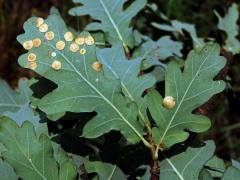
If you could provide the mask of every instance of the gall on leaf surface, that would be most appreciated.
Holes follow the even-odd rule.
[[[123,9],[124,3],[127,1],[125,0],[73,0],[73,2],[82,4],[81,6],[73,8],[68,12],[74,16],[90,15],[93,20],[96,20],[88,25],[87,24],[86,30],[91,31],[96,31],[100,30],[104,32],[107,40],[109,43],[114,44],[120,41],[125,48],[127,46],[133,48],[135,39],[134,41],[133,31],[132,27],[129,27],[133,17],[146,5],[147,1],[145,0],[138,0],[134,1],[131,5],[124,10]]]
[[[88,122],[83,130],[83,136],[87,138],[96,138],[112,130],[119,130],[130,143],[136,143],[141,139],[145,141],[143,137],[142,138],[143,129],[137,119],[137,107],[135,103],[130,102],[128,98],[124,97],[121,90],[121,85],[119,79],[108,79],[104,77],[103,71],[96,71],[92,68],[92,64],[98,61],[96,55],[96,48],[94,44],[90,45],[82,44],[79,49],[86,49],[83,54],[81,50],[76,52],[71,52],[69,48],[73,42],[70,41],[64,42],[64,34],[69,31],[61,17],[54,14],[48,17],[44,22],[48,25],[48,30],[54,32],[54,39],[49,41],[45,39],[45,34],[39,31],[35,24],[36,18],[34,17],[29,19],[24,25],[25,34],[18,36],[18,41],[22,44],[26,41],[37,38],[40,38],[42,42],[41,46],[36,48],[32,48],[29,52],[19,57],[19,64],[27,69],[28,65],[27,57],[29,53],[35,53],[37,56],[37,67],[34,71],[57,84],[58,88],[57,88],[45,96],[36,103],[38,107],[48,115],[53,115],[68,111],[73,112],[97,112],[96,116]],[[61,63],[61,67],[58,71],[52,68],[52,63],[57,60]],[[56,42],[63,41],[66,45],[61,51],[56,48]],[[92,36],[87,32],[83,32],[74,36],[77,37],[86,38]]]
[[[214,95],[224,90],[226,84],[222,81],[214,81],[213,79],[225,65],[226,61],[224,57],[219,56],[220,48],[217,44],[207,44],[200,50],[195,50],[191,51],[186,60],[183,72],[176,63],[170,63],[166,71],[165,88],[165,96],[171,96],[175,99],[176,105],[171,109],[167,109],[163,107],[162,102],[163,98],[157,91],[153,90],[148,93],[148,106],[151,114],[156,123],[157,127],[152,128],[154,141],[158,147],[164,144],[167,149],[174,144],[184,141],[188,138],[189,134],[186,130],[198,133],[206,131],[210,127],[211,123],[209,119],[202,115],[192,114],[193,110],[194,110],[209,100]]]

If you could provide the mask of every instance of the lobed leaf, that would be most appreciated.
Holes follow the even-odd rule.
[[[198,180],[199,176],[199,174],[205,163],[213,156],[215,149],[215,145],[213,141],[207,141],[205,142],[205,146],[198,148],[193,148],[189,147],[185,152],[178,155],[172,157],[161,162],[161,166],[160,179],[163,180],[169,180],[167,179],[176,180],[185,180],[183,179],[192,180]]]
[[[33,125],[29,122],[24,122],[20,128],[13,120],[5,117],[0,117],[0,142],[5,146],[6,150],[2,154],[5,160],[13,167],[16,172],[21,178],[25,179],[48,180],[46,179],[56,180],[66,177],[65,179],[69,180],[75,178],[77,174],[76,168],[69,159],[60,164],[60,169],[58,175],[58,165],[53,155],[53,150],[51,142],[49,138],[44,134],[43,134],[38,138],[34,129]]]
[[[234,54],[236,54],[240,52],[240,43],[238,39],[235,37],[238,35],[239,29],[237,22],[239,17],[238,5],[234,3],[233,3],[231,7],[228,10],[227,14],[223,17],[221,17],[215,10],[215,13],[218,19],[218,23],[217,27],[221,30],[225,32],[227,36],[227,39],[226,39],[224,48]]]
[[[224,90],[226,84],[222,81],[213,81],[213,79],[225,65],[225,60],[223,57],[219,56],[220,50],[219,46],[215,44],[208,44],[199,51],[193,51],[188,55],[183,72],[182,73],[177,64],[171,62],[166,71],[165,88],[165,96],[171,96],[175,99],[176,105],[171,109],[167,109],[161,104],[163,99],[159,93],[154,90],[148,93],[148,103],[150,112],[156,123],[157,127],[153,127],[153,138],[158,147],[161,146],[168,148],[174,144],[184,141],[188,138],[189,134],[186,130],[198,133],[206,131],[210,126],[211,123],[207,117],[200,115],[192,114],[193,110],[205,103],[207,101],[215,94]]]
[[[73,0],[74,3],[80,3],[83,5],[78,7],[73,8],[68,12],[74,16],[91,15],[89,16],[96,21],[89,24],[86,28],[86,30],[91,31],[96,31],[100,30],[106,33],[106,37],[107,41],[113,44],[120,41],[125,46],[133,47],[134,43],[134,39],[133,32],[132,28],[129,27],[133,17],[146,5],[147,1],[145,0],[137,0],[132,3],[126,10],[123,10],[123,7],[126,0],[113,0],[115,1],[109,0]]]
[[[98,61],[96,55],[96,50],[94,45],[88,45],[84,44],[80,46],[80,49],[84,49],[87,53],[71,52],[69,49],[73,41],[64,41],[64,34],[69,31],[60,16],[53,14],[48,17],[45,22],[48,26],[48,30],[54,32],[55,35],[53,40],[46,40],[45,33],[40,32],[38,28],[35,26],[36,18],[31,18],[24,24],[25,34],[18,36],[18,41],[23,44],[26,41],[36,38],[40,38],[42,43],[41,46],[32,48],[29,52],[19,57],[19,64],[24,67],[28,67],[29,63],[27,58],[30,53],[36,54],[37,58],[36,62],[37,67],[34,71],[57,84],[58,88],[45,96],[37,102],[38,107],[48,115],[60,114],[67,111],[74,112],[89,112],[96,111],[98,114],[85,125],[83,132],[83,136],[87,138],[95,138],[104,134],[112,130],[119,130],[127,138],[129,142],[134,143],[138,142],[141,138],[144,141],[142,136],[143,130],[137,119],[137,109],[135,104],[131,102],[127,98],[122,95],[120,82],[116,79],[105,78],[102,70],[100,69],[96,71],[92,66]],[[58,70],[52,68],[52,63],[57,60],[61,63],[61,68]],[[56,47],[56,43],[62,40],[66,45],[64,49],[60,50]],[[91,37],[90,33],[84,32],[77,35],[78,37],[87,38]],[[53,52],[55,56],[50,56]]]
[[[122,172],[120,168],[119,168],[115,165],[114,165],[107,163],[100,162],[96,161],[88,161],[84,163],[84,166],[86,170],[88,173],[92,173],[94,172],[98,174],[99,180],[114,180],[116,179],[121,180],[125,180],[127,179],[123,172]]]
[[[103,64],[104,72],[105,76],[111,79],[120,79],[121,85],[123,92],[131,101],[135,102],[138,106],[140,116],[145,123],[149,123],[146,113],[146,98],[142,97],[145,90],[151,87],[156,83],[154,77],[149,74],[140,75],[140,70],[142,63],[143,59],[139,58],[130,60],[126,59],[125,55],[124,50],[120,44],[112,46],[112,48],[98,49],[97,54],[99,61]]]
[[[197,34],[195,26],[191,24],[182,22],[177,20],[172,20],[171,23],[171,25],[166,24],[152,23],[153,26],[161,30],[167,31],[175,33],[176,32],[182,35],[185,33],[182,31],[186,31],[190,36],[192,40],[195,45],[202,46],[204,43],[202,39],[197,36]]]
[[[1,115],[8,111],[13,112],[15,112],[19,110],[25,103],[29,102],[29,99],[32,94],[32,93],[29,87],[28,86],[28,81],[24,80],[20,80],[18,85],[19,87],[20,88],[16,91],[12,90],[9,86],[5,81],[0,79],[0,113]]]

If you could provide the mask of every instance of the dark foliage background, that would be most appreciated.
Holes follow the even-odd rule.
[[[81,30],[89,20],[89,17],[81,17],[81,19],[69,16],[66,12],[75,5],[69,0],[62,1],[58,0],[0,0],[0,77],[8,81],[12,87],[16,87],[18,79],[24,77],[31,77],[36,76],[29,71],[21,68],[17,64],[17,58],[22,52],[22,48],[16,40],[16,36],[23,32],[23,24],[31,15],[45,17],[49,14],[49,9],[53,6],[57,7],[62,14],[68,25]],[[204,107],[197,112],[206,113],[212,120],[212,129],[203,135],[199,135],[197,139],[214,139],[217,146],[217,154],[221,157],[226,158],[231,157],[240,161],[240,142],[239,140],[240,132],[240,64],[239,55],[233,56],[227,52],[222,53],[228,58],[229,68],[224,70],[223,74],[228,80],[228,88],[225,92],[213,99]],[[157,4],[160,11],[167,15],[171,19],[177,19],[186,22],[195,24],[200,37],[215,37],[221,45],[223,42],[223,34],[216,30],[217,19],[212,11],[215,9],[223,15],[228,7],[233,1],[229,0],[149,0],[149,2],[153,2]],[[158,39],[163,34],[167,32],[162,32],[152,27],[150,23],[153,21],[158,22],[162,22],[157,14],[152,14],[141,12],[134,22],[136,27],[143,33],[150,36],[154,39]],[[135,152],[135,148],[129,149],[118,149],[116,144],[107,143],[101,148],[109,150],[103,152],[107,153],[118,150],[122,153],[128,152],[128,156],[131,157],[131,151]],[[187,53],[192,47],[191,43],[184,39],[185,46],[183,51],[185,58]],[[118,134],[111,134],[106,138],[113,139],[119,139]],[[94,150],[90,147],[83,150],[89,151]],[[82,144],[81,140],[76,139],[76,143]],[[104,157],[111,158],[111,153]],[[67,126],[71,127],[71,122]],[[53,124],[51,128],[55,129]],[[139,154],[145,153],[140,151]],[[112,160],[115,156],[113,154]],[[240,3],[237,0],[235,2]],[[66,148],[68,148],[66,143]]]

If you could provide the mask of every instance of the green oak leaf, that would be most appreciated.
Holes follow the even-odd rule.
[[[73,8],[68,12],[73,16],[90,15],[95,22],[90,23],[86,28],[86,30],[91,31],[96,31],[100,30],[105,32],[107,41],[112,44],[121,41],[125,48],[126,46],[133,47],[134,43],[133,28],[129,27],[132,19],[146,4],[148,2],[145,0],[137,0],[132,3],[126,10],[123,10],[124,3],[127,1],[123,0],[73,0],[74,3],[79,3],[83,5],[81,6]]]
[[[213,178],[210,173],[210,172],[205,169],[202,169],[199,175],[199,180],[213,180]]]
[[[96,49],[94,45],[87,45],[85,44],[80,47],[86,50],[86,54],[80,54],[78,50],[76,53],[72,52],[68,49],[73,42],[65,42],[67,46],[62,50],[58,50],[55,45],[60,40],[64,40],[64,34],[69,31],[61,17],[53,14],[48,17],[45,22],[48,26],[48,30],[54,32],[55,36],[53,40],[49,41],[45,40],[45,34],[39,31],[35,26],[36,17],[31,18],[24,24],[25,34],[18,36],[18,41],[23,44],[26,41],[36,38],[40,38],[42,42],[41,46],[37,48],[33,48],[27,53],[19,57],[19,64],[24,67],[28,67],[27,56],[31,53],[35,53],[37,57],[37,67],[34,71],[57,84],[57,88],[45,96],[36,103],[39,109],[43,111],[48,115],[60,114],[67,111],[74,112],[91,112],[96,111],[97,115],[86,124],[83,130],[83,136],[87,138],[96,138],[112,130],[119,130],[129,142],[134,143],[138,142],[141,139],[147,143],[142,136],[143,132],[143,129],[137,119],[137,109],[136,104],[129,101],[130,100],[122,95],[120,80],[105,78],[103,71],[96,71],[92,66],[97,60],[96,53]],[[55,60],[61,61],[61,70],[56,70],[51,67]],[[78,35],[85,38],[90,36],[89,32],[84,32]],[[56,56],[52,57],[51,53],[55,53]]]
[[[58,179],[58,166],[54,158],[53,154],[53,150],[51,142],[47,136],[43,134],[38,138],[36,135],[33,125],[29,122],[24,122],[20,128],[13,120],[5,117],[0,117],[0,142],[5,146],[6,150],[2,154],[5,160],[14,168],[16,172],[21,178],[26,179],[46,180],[49,179],[53,180]],[[70,169],[72,165],[68,164],[63,166]],[[70,170],[71,176],[76,175],[76,172],[71,171]]]
[[[124,174],[121,170],[121,169],[116,166],[117,165],[108,164],[110,163],[105,163],[97,161],[88,161],[84,163],[84,166],[86,170],[88,173],[92,173],[94,172],[98,174],[99,180],[116,180],[114,179],[121,180],[127,180],[126,176]]]
[[[233,3],[231,7],[228,10],[227,14],[223,17],[220,16],[217,12],[218,11],[214,11],[216,15],[218,18],[218,23],[217,27],[221,30],[225,32],[227,36],[227,39],[226,39],[224,48],[234,54],[236,54],[240,52],[240,43],[238,39],[235,37],[238,35],[239,29],[237,22],[239,17],[238,5],[234,3]]]
[[[160,177],[161,180],[170,180],[168,179],[175,180],[198,180],[199,174],[205,163],[213,156],[215,149],[215,145],[213,141],[207,141],[205,142],[205,146],[198,148],[194,148],[190,147],[183,153],[174,156],[170,158],[166,158],[165,160],[161,162]]]
[[[29,102],[29,99],[32,94],[32,92],[29,87],[28,85],[28,81],[26,80],[20,80],[18,84],[19,88],[18,90],[14,91],[5,81],[0,79],[0,113],[1,115],[6,112],[15,112],[19,110],[25,104]]]
[[[128,60],[125,55],[124,50],[120,44],[112,46],[112,48],[98,49],[97,52],[97,56],[99,60],[103,65],[104,71],[105,76],[111,79],[120,79],[122,89],[124,94],[129,97],[131,101],[135,102],[138,106],[139,111],[139,115],[144,122],[145,123],[149,123],[146,113],[146,98],[143,98],[142,96],[145,90],[151,87],[156,83],[154,77],[149,74],[140,75],[140,70],[143,58]]]
[[[170,63],[166,71],[165,88],[165,96],[171,96],[175,99],[176,105],[171,109],[165,108],[162,104],[163,99],[157,91],[153,90],[148,93],[148,106],[151,114],[156,123],[157,127],[153,127],[153,138],[158,147],[162,145],[168,148],[174,144],[181,142],[187,139],[190,134],[184,130],[187,130],[198,133],[206,131],[211,125],[210,121],[207,117],[200,115],[192,114],[192,111],[206,102],[214,95],[224,90],[226,84],[222,81],[214,81],[213,79],[225,65],[225,61],[224,57],[219,56],[220,48],[217,44],[207,44],[199,51],[195,50],[191,51],[187,58],[183,72],[176,63]]]
[[[0,91],[0,101],[2,105],[0,109],[0,115],[2,115],[8,117],[12,119],[20,126],[21,126],[23,122],[27,120],[32,122],[38,135],[42,134],[43,133],[48,134],[47,125],[44,123],[40,123],[40,118],[38,114],[34,112],[34,110],[30,107],[29,102],[30,104],[30,97],[31,97],[33,93],[31,89],[29,88],[31,81],[32,80],[20,80],[18,84],[19,88],[19,89],[15,90],[15,91],[11,89],[5,81],[1,80],[0,81],[0,89],[3,91]]]
[[[3,143],[7,150],[2,153],[5,160],[15,169],[17,174],[21,177],[25,179],[46,179],[51,177],[53,179],[57,179],[57,165],[51,155],[52,154],[47,152],[50,151],[50,145],[51,145],[49,141],[45,135],[41,136],[38,140],[35,134],[34,129],[29,122],[24,122],[20,129],[14,122],[9,119],[5,118],[0,119],[1,124],[0,131],[0,139],[1,143]]]
[[[6,180],[18,180],[18,177],[11,166],[7,163],[1,159],[0,160],[0,175],[1,179]]]
[[[232,166],[228,167],[224,173],[223,178],[222,176],[221,180],[238,180],[240,176],[240,170]]]
[[[172,20],[171,23],[171,25],[166,24],[152,23],[152,25],[156,28],[160,29],[161,30],[167,31],[175,33],[179,33],[180,35],[184,35],[184,32],[182,31],[186,31],[190,36],[194,44],[194,45],[201,46],[204,44],[203,40],[197,36],[197,34],[195,26],[191,24],[182,22],[177,20]]]
[[[158,60],[164,60],[170,57],[174,57],[174,56],[178,57],[182,57],[182,55],[181,51],[183,47],[182,43],[172,40],[170,36],[162,36],[158,41],[154,41],[151,39],[149,39],[144,43],[140,46],[140,48],[135,51],[134,52],[133,57],[142,57],[145,59],[149,60],[153,59]]]
[[[223,173],[225,170],[225,166],[224,161],[216,156],[215,156],[209,160],[205,165],[207,168],[206,170],[214,177],[222,177]]]

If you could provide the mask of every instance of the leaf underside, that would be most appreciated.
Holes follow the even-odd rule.
[[[80,54],[79,51],[74,53],[69,50],[69,46],[74,42],[65,42],[67,46],[62,50],[58,50],[54,45],[60,40],[64,40],[64,34],[69,31],[60,16],[53,14],[48,17],[45,22],[48,26],[49,31],[53,31],[55,35],[54,39],[48,42],[45,38],[44,33],[39,32],[38,28],[35,27],[35,22],[37,18],[34,17],[30,19],[24,24],[25,34],[18,36],[18,41],[21,43],[36,38],[40,38],[42,42],[41,46],[36,48],[32,48],[29,52],[19,57],[19,64],[24,67],[28,67],[27,57],[29,53],[35,53],[37,56],[37,67],[34,71],[57,84],[59,86],[50,93],[45,96],[36,103],[40,109],[48,115],[53,115],[69,111],[72,112],[89,112],[96,111],[98,114],[86,124],[86,127],[83,132],[83,136],[89,138],[95,138],[104,134],[112,130],[119,130],[129,142],[134,143],[138,142],[142,137],[143,131],[137,119],[137,108],[135,103],[130,102],[128,98],[124,97],[122,94],[120,81],[117,79],[111,79],[104,77],[103,71],[96,71],[92,68],[92,64],[97,61],[95,45],[90,46],[85,44],[79,47],[86,50],[86,54]],[[57,71],[50,67],[55,59],[61,62],[61,69]],[[90,36],[90,34],[86,32],[75,35],[85,38]],[[52,52],[56,53],[56,57],[49,56]]]

